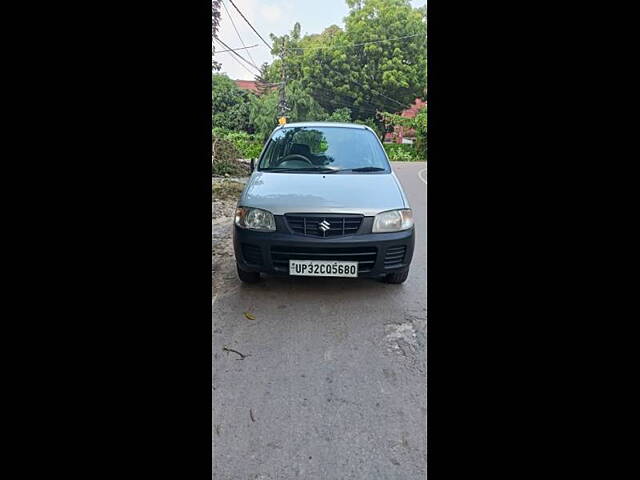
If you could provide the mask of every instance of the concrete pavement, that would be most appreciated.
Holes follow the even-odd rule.
[[[393,167],[403,186],[413,209],[416,226],[416,247],[408,280],[403,285],[391,285],[368,279],[264,277],[260,284],[243,285],[226,270],[224,282],[214,291],[213,324],[213,479],[425,479],[426,459],[426,177],[426,162],[394,162]],[[237,354],[223,351],[223,345],[250,356],[242,359]],[[244,312],[253,313],[255,320],[246,319]]]

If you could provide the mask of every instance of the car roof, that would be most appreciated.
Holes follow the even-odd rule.
[[[281,129],[296,127],[337,127],[344,128],[365,129],[369,129],[367,126],[358,124],[351,123],[329,122],[298,122],[296,123],[288,123],[284,125],[278,126],[274,131]]]

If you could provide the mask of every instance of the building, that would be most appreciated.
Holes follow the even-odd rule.
[[[255,81],[245,80],[233,80],[237,87],[244,90],[248,90],[256,94],[259,94],[258,89]]]
[[[257,95],[261,94],[258,89],[258,82],[251,80],[234,80],[234,82],[238,88],[249,91]],[[270,89],[277,89],[277,86],[272,85]]]
[[[416,136],[416,130],[397,125],[394,128],[393,132],[389,132],[385,134],[384,141],[386,143],[403,143],[410,144],[414,143]],[[428,103],[417,97],[409,109],[403,110],[399,115],[406,118],[415,118],[421,109],[426,107]]]

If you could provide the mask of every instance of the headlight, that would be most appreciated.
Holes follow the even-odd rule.
[[[275,220],[273,214],[265,210],[255,208],[241,207],[236,208],[235,220],[235,224],[242,228],[261,231],[276,231]]]
[[[414,224],[412,213],[412,209],[401,209],[399,210],[393,210],[380,213],[375,218],[372,230],[373,233],[392,232],[410,229]]]

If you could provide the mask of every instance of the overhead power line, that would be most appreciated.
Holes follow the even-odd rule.
[[[233,49],[232,49],[221,40],[217,37],[213,38],[218,41],[221,44],[228,49],[235,55],[254,68],[259,72],[260,72],[260,70],[256,65],[251,62],[250,62],[243,57],[239,54]]]
[[[322,87],[314,86],[309,94],[315,99],[322,99],[326,102],[349,108],[352,110],[367,111],[373,113],[380,111],[385,111],[393,109],[384,101],[376,102],[374,101],[361,99],[361,104],[356,105],[357,96],[343,92],[339,92],[332,90],[328,90]]]
[[[350,78],[340,72],[333,71],[331,75],[342,77],[343,81],[348,82],[354,83],[359,86],[375,94],[385,98],[399,105],[404,109],[405,109],[409,106],[405,104],[380,92],[370,87],[366,87],[363,85]],[[349,94],[345,96],[350,96]]]
[[[246,47],[237,47],[233,49],[223,50],[219,50],[214,53],[218,54],[216,53],[221,53],[230,52],[234,50],[240,50],[252,48],[259,46],[258,44],[257,44]]]
[[[251,76],[255,76],[255,73],[247,68],[247,67],[234,56],[235,52],[232,50],[228,50],[227,53],[232,53],[231,58],[247,71]]]
[[[232,5],[245,21],[258,36],[265,44],[270,50],[272,50],[272,46],[261,36],[253,26],[246,18],[238,8],[233,1],[234,0],[229,0]]]
[[[340,77],[346,82],[350,82],[372,92],[373,93],[385,98],[399,105],[405,110],[409,106],[399,101],[381,93],[370,87],[366,87],[358,82],[347,77],[345,75],[339,74],[339,78]],[[334,76],[337,72],[334,72]]]
[[[386,111],[386,110],[378,108],[367,107],[350,105],[346,103],[338,102],[333,102],[328,110],[334,110],[342,108],[348,108],[352,114],[363,114],[369,117],[375,117],[381,112]],[[313,96],[316,101],[320,103],[321,98],[326,102],[329,100],[323,97],[317,96]]]
[[[323,99],[325,102],[349,108],[353,111],[354,110],[373,112],[379,111],[385,105],[376,105],[372,103],[366,102],[357,106],[354,101],[355,97],[341,93],[331,92],[324,90],[319,90],[315,89],[310,95],[315,98]],[[351,98],[351,103],[348,103]]]
[[[372,106],[376,108],[392,108],[390,104],[385,100],[380,99],[376,100],[371,98],[367,99],[361,98],[355,95],[340,91],[332,90],[327,89],[323,87],[314,86],[312,89],[315,92],[319,92],[329,96],[329,98],[336,98],[336,97],[344,99],[351,100],[355,106],[355,101],[359,99],[361,103],[361,106]]]
[[[346,77],[345,75],[339,74],[345,82],[350,82],[359,86],[375,94],[385,98],[399,105],[405,110],[409,106],[399,101],[381,93],[371,87],[366,87],[358,82]],[[338,72],[334,72],[334,76],[335,74]]]
[[[248,72],[251,76],[255,76],[255,73],[247,68],[243,63],[239,61],[236,57],[232,55],[231,58],[235,61]],[[226,53],[231,53],[231,50],[230,50]]]
[[[368,87],[370,91],[376,94],[394,102],[403,107],[403,109],[405,109],[409,107],[405,104],[399,101],[385,95],[377,91],[370,87]],[[349,80],[352,82],[362,87],[362,88],[366,88],[361,84],[353,80]]]
[[[226,6],[226,3],[222,2],[223,5],[225,10],[238,37],[242,45],[246,48],[246,47],[238,30],[236,27],[235,23]],[[254,59],[252,58],[251,53],[247,51],[247,53],[249,57],[254,64],[256,63]]]
[[[388,39],[352,44],[333,46],[324,46],[303,48],[295,47],[288,47],[287,50],[299,50],[303,51],[308,50],[332,48],[342,48],[360,46],[370,44],[388,42],[424,35],[421,33]],[[368,88],[368,90],[377,95],[395,103],[405,109],[409,106],[397,100],[379,92],[371,87],[365,87],[361,84],[351,79],[345,79],[345,80],[364,88]]]

